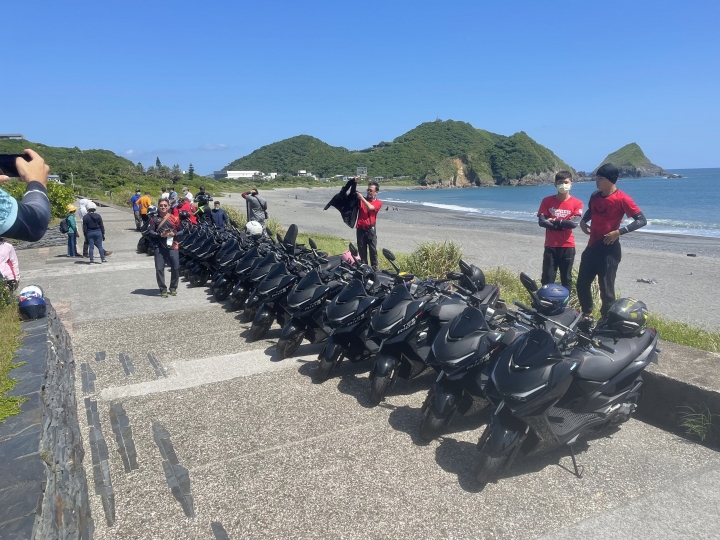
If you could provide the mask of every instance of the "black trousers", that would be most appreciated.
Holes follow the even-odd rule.
[[[370,265],[376,270],[378,270],[377,241],[376,228],[373,226],[367,229],[357,229],[357,239],[359,255],[364,264],[368,264],[367,253],[369,249],[370,261]]]
[[[543,285],[556,282],[558,269],[560,273],[561,284],[570,290],[572,283],[572,270],[576,253],[575,248],[545,247],[543,256],[542,275],[541,281]]]
[[[586,248],[582,255],[576,287],[578,296],[583,313],[592,313],[594,306],[591,291],[592,283],[597,276],[599,285],[601,301],[601,315],[604,319],[615,300],[615,280],[618,266],[621,260],[621,249],[619,240],[612,244],[606,245],[601,242]]]
[[[155,261],[156,277],[159,288],[161,292],[167,291],[165,280],[165,264],[167,263],[170,267],[171,273],[170,286],[170,290],[177,290],[179,279],[179,250],[175,250],[165,247],[161,247],[156,245],[154,255]]]

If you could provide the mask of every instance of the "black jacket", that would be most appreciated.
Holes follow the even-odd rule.
[[[341,191],[332,198],[324,208],[326,210],[332,206],[340,211],[343,221],[351,228],[355,228],[358,218],[359,202],[356,196],[356,181],[350,180],[341,190]]]

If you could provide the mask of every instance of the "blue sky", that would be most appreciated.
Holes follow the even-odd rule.
[[[488,2],[315,1],[175,2],[26,2],[3,26],[0,55],[4,67],[0,95],[0,132],[22,132],[28,139],[50,145],[108,149],[149,166],[158,155],[165,164],[193,165],[204,175],[259,147],[298,134],[310,134],[332,145],[359,149],[394,138],[425,121],[455,119],[505,136],[523,130],[579,170],[591,170],[609,153],[630,142],[638,142],[652,161],[666,168],[720,167],[720,1]]]

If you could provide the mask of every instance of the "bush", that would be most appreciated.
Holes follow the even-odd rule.
[[[48,182],[47,187],[48,197],[50,201],[52,217],[61,218],[67,216],[67,205],[73,203],[76,198],[72,188],[58,184],[54,182]],[[19,202],[21,201],[26,189],[26,184],[20,181],[15,180],[4,184],[2,188],[15,198]]]
[[[231,206],[223,206],[223,208],[227,214],[229,219],[236,224],[235,226],[241,229],[244,227],[247,221],[246,215],[240,211],[237,207]]]
[[[421,244],[418,248],[409,255],[406,262],[406,270],[419,277],[445,278],[448,272],[453,271],[457,271],[459,261],[462,256],[462,250],[459,244],[450,241]]]

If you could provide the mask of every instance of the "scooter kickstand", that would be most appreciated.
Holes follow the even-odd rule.
[[[574,468],[574,474],[575,474],[577,478],[582,478],[582,477],[584,470],[584,466],[582,466],[578,467],[574,450],[574,445],[570,445],[569,447]]]

